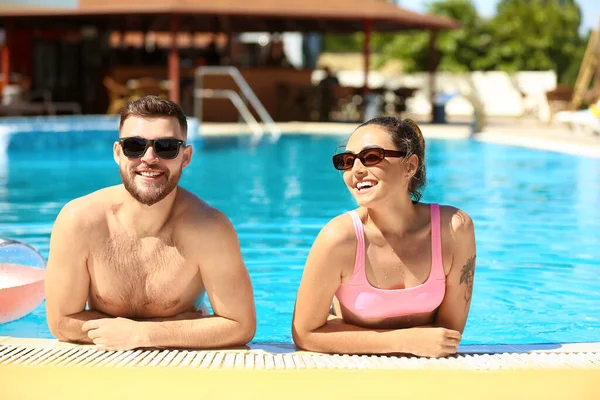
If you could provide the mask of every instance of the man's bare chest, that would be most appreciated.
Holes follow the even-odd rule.
[[[87,263],[91,278],[90,297],[98,307],[124,316],[134,316],[145,317],[171,314],[170,310],[178,309],[184,303],[188,303],[201,288],[201,279],[197,269],[179,246],[171,240],[162,238],[148,238],[136,240],[116,236],[98,244]]]

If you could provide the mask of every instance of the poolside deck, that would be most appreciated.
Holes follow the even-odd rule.
[[[542,123],[534,119],[520,119],[514,120],[510,119],[500,120],[491,121],[481,133],[474,135],[474,139],[486,142],[526,147],[535,149],[559,152],[589,157],[600,158],[600,135],[594,134],[578,133],[571,130],[563,124],[556,123],[550,124]]]
[[[471,138],[479,141],[532,148],[600,158],[600,136],[573,132],[566,125],[558,123],[547,124],[532,118],[490,118],[483,131],[473,134],[472,124],[466,118],[452,120],[446,124],[433,124],[426,122],[428,117],[412,116],[420,124],[425,138],[454,139],[462,139]],[[13,132],[83,130],[93,127],[97,130],[116,130],[118,125],[118,117],[101,115],[84,115],[75,117],[68,116],[23,118],[17,117],[2,118],[0,122],[0,139]],[[283,134],[315,134],[340,136],[340,141],[346,140],[357,125],[356,123],[282,122],[276,124]],[[251,134],[249,127],[242,123],[199,123],[195,118],[189,118],[190,132],[198,132],[199,136],[207,138],[233,136]],[[8,142],[4,140],[0,140],[0,149],[5,148]]]
[[[308,134],[331,135],[340,136],[341,139],[347,139],[358,124],[354,123],[314,122],[278,122],[277,125],[283,135],[290,134]],[[471,127],[465,123],[460,123],[456,124],[425,124],[424,133],[424,137],[435,138],[458,139],[468,138],[471,134]],[[240,123],[202,123],[199,127],[199,136],[206,137],[225,136],[250,135],[251,131],[247,125]],[[267,127],[263,124],[258,124],[264,128],[266,137],[269,135]]]
[[[0,399],[36,398],[40,395],[59,394],[61,398],[80,398],[84,389],[95,388],[86,398],[103,398],[110,393],[118,398],[161,398],[176,386],[179,399],[184,395],[210,394],[218,398],[298,398],[302,397],[349,398],[399,395],[442,398],[478,399],[483,398],[556,398],[597,399],[597,391],[600,387],[600,343],[482,346],[461,346],[458,355],[441,359],[431,359],[414,357],[327,355],[298,351],[291,344],[256,344],[244,349],[210,351],[164,350],[100,351],[93,347],[68,344],[46,339],[28,339],[4,337],[0,339]]]
[[[595,135],[576,133],[570,130],[564,125],[556,123],[552,124],[547,124],[531,119],[505,119],[491,120],[482,132],[473,133],[471,124],[464,122],[457,122],[446,124],[431,124],[426,122],[420,123],[425,138],[434,139],[464,139],[471,138],[478,141],[531,148],[535,149],[559,152],[596,158],[600,158],[600,135]],[[346,139],[358,124],[352,123],[321,123],[289,122],[277,124],[282,134],[322,134],[340,136],[340,140]],[[207,138],[250,134],[249,129],[243,124],[204,123],[199,127],[200,136]]]

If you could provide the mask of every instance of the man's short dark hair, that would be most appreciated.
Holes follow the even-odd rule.
[[[120,120],[119,129],[120,131],[126,119],[132,116],[145,118],[156,117],[172,117],[176,118],[181,128],[184,139],[187,139],[187,119],[181,107],[176,103],[170,100],[158,96],[148,95],[128,103],[122,110],[120,114]]]

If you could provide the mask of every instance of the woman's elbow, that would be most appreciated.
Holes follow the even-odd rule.
[[[310,351],[315,351],[317,350],[311,340],[311,333],[309,330],[300,328],[293,324],[292,329],[292,338],[295,345],[299,348],[303,350]]]
[[[439,315],[434,324],[434,326],[443,328],[456,331],[458,332],[462,335],[465,329],[466,323],[463,321],[457,321],[450,319],[445,319],[439,317]]]

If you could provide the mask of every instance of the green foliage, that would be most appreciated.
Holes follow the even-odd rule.
[[[438,55],[434,62],[440,71],[461,72],[480,70],[501,70],[511,73],[520,70],[555,70],[560,82],[570,85],[574,84],[585,49],[587,38],[580,38],[578,31],[581,21],[581,11],[575,0],[502,0],[498,2],[496,15],[491,20],[480,17],[472,0],[434,0],[427,5],[428,12],[453,18],[461,22],[461,29],[438,32],[437,43]],[[374,51],[379,54],[378,65],[393,59],[401,59],[405,72],[424,71],[428,70],[430,63],[429,39],[431,34],[425,30],[397,34],[374,34],[372,42]],[[362,34],[345,36],[325,35],[325,51],[362,51]]]
[[[486,21],[480,18],[474,5],[470,0],[442,0],[428,4],[428,11],[434,14],[447,16],[461,22],[461,29],[444,31],[438,33],[437,46],[439,54],[437,62],[439,70],[454,72],[491,69],[493,67],[487,64],[483,58],[491,39]],[[430,33],[421,31],[387,36],[381,49],[379,62],[383,63],[393,58],[402,59],[406,72],[428,70],[430,59],[429,43]]]
[[[330,34],[324,35],[323,46],[323,52],[357,52],[362,51],[363,43],[363,33],[356,33],[349,35],[342,35]]]
[[[568,70],[574,59],[583,54],[581,48],[585,49],[585,44],[579,36],[578,29],[581,22],[581,13],[579,7],[574,0],[502,0],[498,3],[496,16],[490,21],[493,40],[486,57],[491,65],[495,65],[497,69],[512,72],[520,70],[543,70],[554,69],[561,80],[564,73]]]

